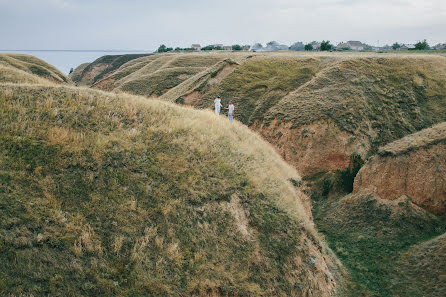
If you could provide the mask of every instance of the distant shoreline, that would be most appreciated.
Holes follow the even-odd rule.
[[[144,53],[151,53],[155,51],[145,50],[62,50],[42,49],[19,49],[21,50],[13,49],[0,49],[0,52],[119,52]]]

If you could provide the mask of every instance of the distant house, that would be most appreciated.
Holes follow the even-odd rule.
[[[272,42],[267,43],[266,47],[259,51],[275,51],[288,50],[289,46],[283,44],[279,44],[279,43],[275,41],[270,41]]]
[[[364,50],[365,46],[362,42],[358,41],[348,41],[347,43],[352,50],[356,50],[359,51]]]
[[[339,43],[336,47],[336,50],[346,50],[346,49],[350,50],[351,48],[348,43],[344,42]]]
[[[212,46],[222,48],[225,46],[222,44],[215,44]]]
[[[433,50],[441,50],[446,49],[446,43],[442,44],[440,44],[440,43],[432,47]]]
[[[223,50],[227,51],[231,51],[232,50],[232,46],[223,46]]]
[[[262,44],[258,43],[257,43],[253,45],[252,45],[250,49],[252,51],[261,51],[263,48]]]
[[[202,50],[201,49],[201,45],[199,44],[192,44],[191,47],[191,49],[198,51]]]
[[[346,42],[342,42],[337,45],[336,48],[338,50],[348,49],[353,50],[360,51],[365,49],[365,45],[362,42],[358,41],[350,41]]]
[[[298,51],[304,51],[304,46],[303,42],[297,42],[293,44],[289,47],[289,50]]]
[[[311,43],[313,47],[313,50],[318,51],[319,51],[321,47],[321,43],[319,42],[315,42],[315,41]]]
[[[400,48],[398,49],[400,50],[404,50],[415,49],[415,45],[413,44],[402,44]]]

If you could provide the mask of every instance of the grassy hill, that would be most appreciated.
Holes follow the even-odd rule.
[[[156,100],[65,86],[14,84],[1,84],[0,93],[0,295],[59,296],[330,296],[341,289],[342,280],[337,262],[313,228],[308,198],[301,192],[299,175],[276,154],[273,148],[242,124],[231,125],[211,112],[195,110]]]
[[[31,55],[19,54],[0,54],[0,82],[11,82],[34,83],[45,83],[44,79],[59,83],[68,83],[69,79],[55,67]]]
[[[444,256],[444,247],[440,244],[430,245],[424,242],[446,232],[446,218],[433,215],[412,203],[409,198],[404,196],[399,199],[391,201],[380,197],[374,193],[365,191],[342,197],[331,198],[313,197],[313,215],[318,229],[323,233],[330,246],[349,271],[354,281],[354,287],[350,292],[346,292],[344,296],[443,296],[440,292],[444,292],[444,283],[438,283],[439,277],[446,272],[443,262]],[[428,245],[429,249],[423,248]]]
[[[79,65],[72,74],[71,78],[77,85],[84,86],[89,86],[95,83],[103,78],[108,74],[118,69],[119,67],[128,62],[141,57],[147,56],[149,54],[128,54],[126,55],[107,55],[99,58],[91,63]]]
[[[446,281],[445,277],[446,265],[446,233],[428,241],[422,243],[410,248],[408,251],[403,253],[397,261],[397,274],[399,277],[398,281],[394,283],[395,290],[406,292],[409,296],[446,296]]]
[[[157,96],[164,100],[201,108],[212,108],[214,97],[221,95],[224,106],[231,99],[236,107],[235,117],[259,133],[275,146],[285,160],[294,166],[306,177],[325,172],[351,170],[356,157],[362,162],[375,153],[380,146],[445,120],[446,116],[446,58],[439,55],[351,53],[275,53],[180,53],[158,54],[133,60],[96,82],[93,87],[111,91],[119,91],[148,96]],[[329,173],[325,178],[338,179]]]

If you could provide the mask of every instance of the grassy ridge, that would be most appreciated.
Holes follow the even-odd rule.
[[[108,74],[117,70],[121,66],[126,63],[131,61],[148,55],[149,54],[127,54],[125,55],[107,55],[99,58],[85,67],[83,67],[82,73],[72,79],[74,82],[80,85],[86,85],[90,86],[103,78]],[[90,73],[91,74],[86,76],[86,73]]]
[[[75,88],[3,84],[0,91],[0,294],[84,296],[101,295],[140,296],[209,296],[297,296],[310,290],[319,296],[327,296],[333,291],[334,280],[326,266],[331,260],[313,229],[303,194],[295,188],[301,178],[268,145],[240,124],[230,125],[209,112],[197,111],[146,99]]]
[[[364,139],[364,146],[369,148],[369,154],[375,154],[378,147],[407,135],[445,120],[446,114],[446,59],[440,55],[351,53],[305,54],[284,52],[286,53],[266,53],[186,54],[182,53],[155,55],[129,62],[102,81],[105,85],[108,79],[113,85],[105,90],[119,89],[132,93],[149,96],[162,94],[162,99],[173,102],[184,102],[200,108],[212,108],[213,100],[217,95],[222,96],[224,105],[231,99],[237,108],[236,118],[245,124],[250,126],[256,123],[267,126],[274,121],[288,125],[293,129],[319,121],[334,122],[338,128],[353,135],[352,143],[356,143],[356,139]],[[215,67],[225,59],[235,62],[231,71],[223,75],[216,81],[214,75],[206,75],[216,69],[216,78],[224,69]],[[202,66],[203,71],[195,75],[193,70],[199,71]],[[191,94],[194,100],[186,100]]]
[[[331,119],[343,130],[357,136],[364,135],[368,137],[372,147],[371,153],[375,152],[379,146],[442,121],[446,118],[446,59],[438,56],[402,56],[398,57],[376,57],[342,60],[320,73],[316,79],[299,91],[283,98],[265,117],[267,121],[279,118],[285,121],[291,121],[295,127],[310,123],[316,119]]]
[[[42,78],[59,83],[68,83],[69,79],[55,67],[31,55],[19,54],[0,54],[0,82],[39,82],[38,78]],[[30,76],[36,76],[33,78]]]

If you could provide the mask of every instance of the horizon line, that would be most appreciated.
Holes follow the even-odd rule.
[[[134,53],[141,52],[146,52],[151,53],[155,51],[151,50],[113,50],[115,49],[109,50],[105,50],[89,49],[85,50],[77,49],[0,49],[0,52],[10,51],[15,52],[25,51],[32,52],[39,52],[37,51],[44,52],[136,52]]]

